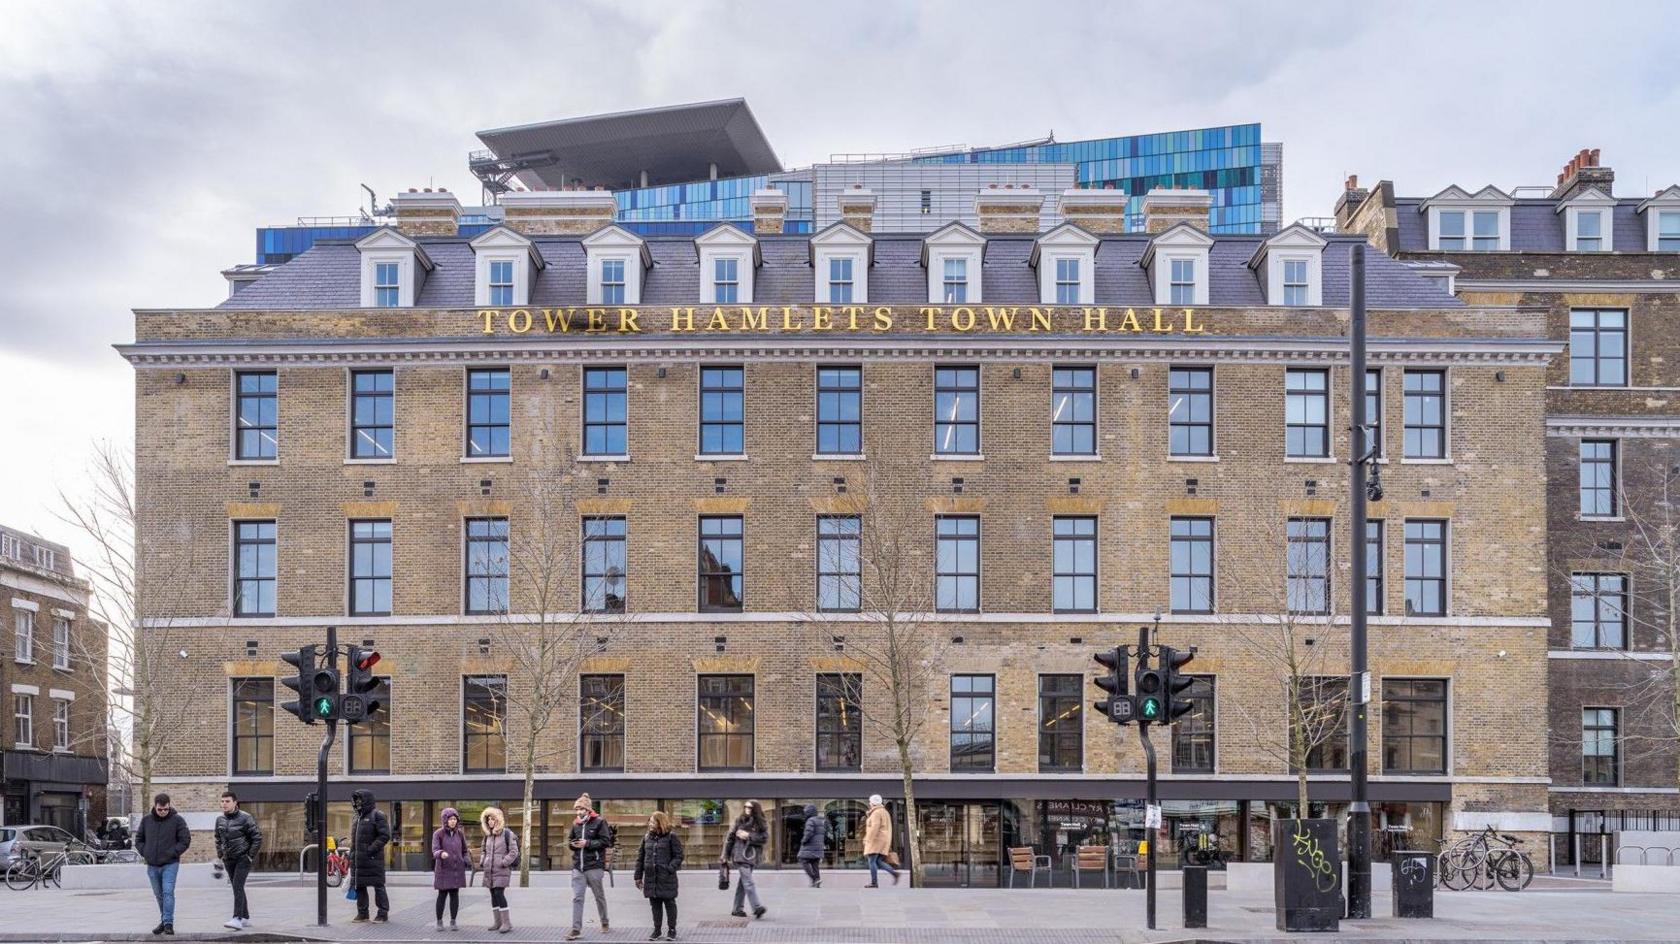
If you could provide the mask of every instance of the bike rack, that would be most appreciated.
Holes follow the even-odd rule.
[[[308,873],[305,867],[306,858],[311,850],[316,850],[320,847],[318,843],[312,843],[303,847],[299,856],[299,875],[301,882]]]
[[[1617,848],[1615,854],[1615,865],[1630,864],[1623,861],[1623,851],[1636,849],[1640,851],[1640,865],[1649,865],[1648,856],[1651,851],[1660,851],[1665,853],[1666,860],[1663,864],[1667,866],[1675,866],[1675,848],[1658,846],[1646,847],[1631,845],[1625,845]]]

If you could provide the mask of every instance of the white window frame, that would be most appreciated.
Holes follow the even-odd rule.
[[[1666,216],[1680,221],[1680,184],[1666,188],[1638,205],[1637,211],[1645,216],[1647,233],[1646,252],[1669,252],[1680,251],[1680,246],[1666,250],[1660,248],[1660,242],[1662,238],[1661,223]]]
[[[13,684],[11,688],[13,707],[13,743],[15,748],[23,750],[34,750],[33,712],[33,702],[40,692],[36,686],[19,685]]]
[[[1055,256],[1052,261],[1055,268],[1053,302],[1057,304],[1078,304],[1082,286],[1082,260],[1074,256]],[[1072,268],[1072,278],[1063,278],[1063,268],[1064,264]],[[1062,297],[1064,287],[1068,288],[1072,298],[1066,300]]]
[[[1455,185],[1424,202],[1422,209],[1426,212],[1428,228],[1428,247],[1430,251],[1460,252],[1510,251],[1510,208],[1514,201],[1495,187],[1487,186],[1473,196]],[[1442,212],[1463,212],[1465,245],[1459,249],[1443,249],[1441,245],[1440,218]],[[1495,213],[1497,222],[1497,245],[1492,249],[1476,249],[1475,244],[1475,216],[1476,211]]]
[[[505,307],[517,307],[529,305],[536,274],[543,266],[542,260],[530,239],[504,226],[497,226],[475,237],[469,244],[475,255],[475,305],[479,307],[493,306],[491,278],[494,263],[512,263],[511,300]]]
[[[1652,220],[1651,245],[1655,247],[1655,251],[1680,251],[1680,246],[1665,250],[1660,248],[1660,241],[1665,238],[1680,240],[1680,209],[1665,209],[1657,211]],[[1665,237],[1662,232],[1661,224],[1664,219],[1672,219],[1676,221],[1676,235]]]
[[[31,665],[35,664],[34,650],[35,620],[37,613],[37,608],[33,606],[18,606],[19,601],[13,601],[14,650],[13,655],[14,661],[19,664]]]
[[[592,305],[608,304],[630,306],[640,306],[645,272],[651,260],[645,243],[639,236],[613,224],[600,230],[582,241],[586,254],[588,276],[585,302]],[[604,265],[610,261],[622,262],[624,273],[624,297],[622,302],[604,302]]]
[[[1209,304],[1209,257],[1213,238],[1206,233],[1188,224],[1179,224],[1154,237],[1144,255],[1143,264],[1152,275],[1153,296],[1156,304],[1182,306],[1186,304],[1204,306]],[[1194,277],[1192,302],[1172,302],[1173,263],[1187,261],[1194,263]]]
[[[922,261],[927,273],[927,299],[929,304],[973,305],[982,303],[983,261],[987,238],[962,223],[951,223],[928,236],[923,243]],[[964,299],[960,301],[947,301],[945,291],[946,280],[945,269],[948,263],[959,261],[963,264]]]
[[[376,231],[355,243],[361,255],[361,279],[360,306],[364,308],[377,308],[377,268],[381,263],[397,265],[398,308],[414,307],[418,291],[420,271],[430,267],[430,262],[416,242],[393,229],[386,228]]]
[[[1037,269],[1039,285],[1039,302],[1046,305],[1070,304],[1057,301],[1057,261],[1065,259],[1076,260],[1079,266],[1078,300],[1071,304],[1084,305],[1094,304],[1094,259],[1101,239],[1076,225],[1064,223],[1040,237],[1035,244],[1028,263]]]
[[[864,305],[869,303],[869,273],[873,242],[869,235],[845,223],[837,223],[810,238],[810,249],[814,280],[814,299],[817,304],[837,304]],[[852,260],[852,300],[848,302],[834,302],[829,291],[830,260],[848,258]]]
[[[59,753],[67,753],[70,749],[70,712],[72,701],[55,694],[53,698],[53,751]]]
[[[1266,290],[1268,305],[1283,307],[1318,307],[1323,305],[1323,253],[1327,242],[1323,236],[1303,226],[1291,225],[1265,240],[1257,251],[1250,264],[1262,277]],[[1286,273],[1290,263],[1306,263],[1305,301],[1291,306],[1287,299]]]
[[[6,558],[20,560],[24,558],[23,549],[25,545],[22,539],[12,534],[0,533],[0,558]]]
[[[760,258],[757,239],[740,228],[724,222],[694,239],[700,267],[700,303],[705,304],[731,304],[748,305],[753,303],[756,269]],[[717,263],[723,260],[733,260],[736,264],[737,301],[720,303],[717,298]]]
[[[56,551],[51,548],[36,544],[33,548],[33,561],[36,567],[48,570],[56,569]]]
[[[53,669],[61,671],[69,671],[72,666],[71,652],[72,638],[71,618],[56,612],[52,615],[53,623]],[[62,639],[59,635],[62,627]]]

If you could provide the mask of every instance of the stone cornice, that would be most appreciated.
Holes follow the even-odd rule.
[[[1545,419],[1546,435],[1554,437],[1659,438],[1680,438],[1680,416],[1552,416]]]
[[[1028,361],[1071,358],[1118,360],[1182,360],[1190,358],[1216,362],[1249,363],[1314,361],[1330,364],[1347,363],[1347,340],[1335,337],[1223,336],[1198,337],[1088,336],[985,337],[933,336],[864,338],[766,335],[755,337],[606,337],[588,340],[479,338],[211,341],[153,341],[115,346],[135,368],[231,365],[324,365],[370,363],[433,364],[557,363],[599,360],[667,360],[697,357],[743,359],[794,359],[836,357],[882,360],[950,357],[985,360]],[[1372,338],[1368,348],[1371,360],[1383,363],[1472,363],[1540,366],[1563,350],[1563,343],[1542,338],[1430,338]]]

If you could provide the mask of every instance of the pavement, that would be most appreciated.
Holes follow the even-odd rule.
[[[1158,896],[1158,931],[1144,930],[1145,892],[1137,890],[1083,889],[958,889],[862,888],[866,875],[830,872],[822,889],[807,888],[797,871],[760,872],[761,894],[769,910],[763,921],[730,917],[732,895],[718,890],[711,872],[684,872],[679,900],[679,939],[694,944],[1099,944],[1301,940],[1276,931],[1270,892],[1210,891],[1208,929],[1182,930],[1179,891],[1162,887]],[[341,889],[329,889],[329,927],[315,926],[315,889],[292,876],[254,875],[247,886],[256,925],[243,933],[222,929],[232,901],[225,883],[183,887],[177,892],[177,940],[265,942],[303,941],[456,942],[549,942],[561,940],[570,924],[570,894],[563,874],[533,875],[533,887],[509,889],[513,934],[491,934],[488,891],[463,888],[460,932],[433,930],[433,892],[420,876],[393,876],[389,924],[349,924],[355,910]],[[1612,893],[1605,882],[1541,876],[1526,891],[1437,891],[1434,920],[1375,919],[1342,923],[1338,938],[1395,942],[1680,941],[1680,896]],[[15,891],[0,888],[0,942],[159,940],[147,934],[158,918],[149,890],[134,888],[76,888]],[[600,930],[592,900],[586,909],[584,941],[643,942],[651,927],[648,905],[623,871],[608,891],[611,930]],[[1392,913],[1387,888],[1378,886],[1373,907],[1377,916]]]

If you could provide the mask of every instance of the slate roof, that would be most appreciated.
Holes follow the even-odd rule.
[[[1558,201],[1547,198],[1517,199],[1511,208],[1511,250],[1517,251],[1566,252],[1565,214],[1557,212]],[[1612,209],[1612,241],[1615,248],[1622,251],[1644,251],[1647,238],[1645,219],[1636,211],[1641,199],[1620,198]],[[1399,232],[1399,251],[1428,251],[1428,218],[1420,209],[1427,198],[1395,198]]]
[[[225,300],[219,307],[244,310],[354,308],[360,304],[360,256],[351,241],[323,240]],[[923,234],[874,234],[873,262],[868,273],[869,304],[918,305],[927,303],[927,272],[920,263]],[[759,240],[763,264],[755,273],[754,305],[809,304],[814,300],[814,279],[807,236],[762,236]],[[1150,242],[1145,234],[1102,237],[1096,256],[1093,287],[1097,305],[1145,307],[1154,304],[1148,274],[1139,263]],[[701,272],[692,238],[652,237],[645,240],[654,265],[644,276],[642,304],[655,306],[699,305]],[[417,308],[465,308],[474,306],[474,255],[466,237],[416,237],[435,264],[417,293]],[[982,304],[1039,304],[1037,273],[1027,264],[1036,238],[1024,235],[989,236],[982,274]],[[1210,251],[1209,303],[1216,307],[1260,307],[1266,297],[1255,271],[1247,265],[1264,237],[1218,235]],[[1372,308],[1458,307],[1463,303],[1446,292],[1439,281],[1428,279],[1403,263],[1374,250],[1366,252],[1368,301]],[[546,265],[534,282],[530,307],[578,307],[586,303],[585,254],[579,237],[533,237]],[[1346,307],[1349,303],[1349,261],[1351,250],[1363,237],[1328,234],[1323,264],[1325,306]]]

